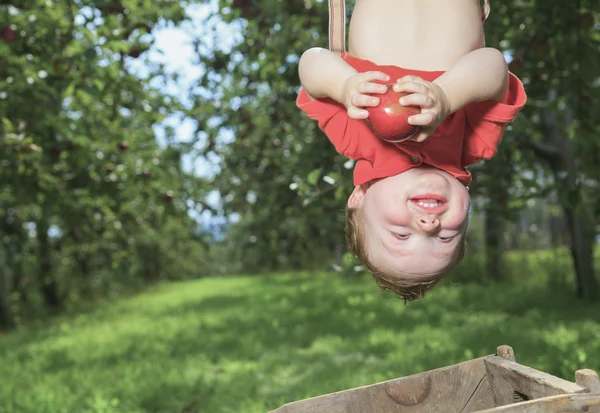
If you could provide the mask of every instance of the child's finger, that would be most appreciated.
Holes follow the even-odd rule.
[[[393,90],[398,93],[404,92],[405,93],[413,93],[428,94],[429,90],[426,85],[416,82],[407,82],[397,83],[393,85]]]
[[[363,80],[369,82],[371,82],[376,80],[383,81],[390,81],[390,76],[382,72],[378,71],[371,71],[367,72],[364,72],[362,75]]]
[[[412,139],[417,142],[419,142],[419,143],[424,141],[429,137],[429,133],[427,132],[421,132],[412,138]]]
[[[425,112],[415,115],[413,115],[408,118],[408,122],[410,125],[417,126],[427,126],[432,125],[435,121],[435,115],[431,112]]]
[[[418,106],[422,108],[429,108],[434,106],[435,102],[433,98],[427,94],[417,93],[413,93],[406,96],[402,97],[399,101],[401,105],[406,106]]]
[[[379,98],[372,96],[363,94],[359,94],[357,93],[352,96],[351,101],[350,103],[355,106],[360,107],[374,107],[378,105],[380,101]]]
[[[382,94],[387,92],[388,91],[388,87],[384,85],[371,82],[363,82],[358,85],[358,90],[360,93],[367,94],[378,94],[376,93]]]
[[[397,79],[397,82],[422,82],[424,81],[421,77],[412,75],[406,75],[401,78]]]
[[[347,111],[349,118],[353,119],[362,120],[367,118],[369,113],[365,110],[354,106],[350,106]]]

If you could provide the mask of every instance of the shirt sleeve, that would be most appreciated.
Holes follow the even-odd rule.
[[[506,98],[500,102],[488,100],[471,104],[465,107],[466,125],[465,145],[463,149],[463,165],[468,166],[485,159],[491,159],[496,153],[503,136],[506,125],[514,120],[525,104],[527,99],[526,93],[522,83],[515,75],[509,72],[509,89]]]
[[[337,152],[342,155],[354,160],[363,158],[363,153],[360,143],[361,127],[357,127],[357,121],[349,118],[345,107],[341,104],[329,98],[314,99],[309,96],[303,88],[301,90],[296,101],[297,107],[305,113],[310,118],[317,121],[319,128],[323,131],[334,146]]]

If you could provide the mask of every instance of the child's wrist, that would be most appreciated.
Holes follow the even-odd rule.
[[[349,102],[346,102],[346,96],[348,92],[348,87],[352,86],[348,85],[349,81],[357,72],[355,70],[354,73],[345,74],[340,77],[340,81],[336,88],[337,92],[335,97],[333,99],[347,107]]]
[[[444,100],[443,104],[448,114],[451,114],[457,111],[467,104],[471,103],[469,97],[465,94],[460,92],[460,90],[455,90],[451,85],[446,82],[444,78],[440,77],[441,78],[436,79],[433,83],[439,87]]]

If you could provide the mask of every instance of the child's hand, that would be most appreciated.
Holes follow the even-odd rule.
[[[417,106],[421,107],[421,113],[408,118],[409,124],[420,127],[420,131],[411,139],[418,142],[422,142],[427,139],[449,114],[449,105],[448,100],[444,92],[440,86],[434,83],[426,81],[418,76],[406,76],[397,80],[397,82],[393,87],[394,91],[409,93],[409,95],[400,99],[400,104],[404,106]]]
[[[368,112],[362,108],[369,107],[376,107],[380,102],[379,98],[369,95],[378,93],[383,94],[387,92],[388,86],[372,82],[376,80],[389,82],[389,76],[384,73],[375,71],[358,73],[349,77],[345,82],[343,86],[343,102],[347,110],[349,117],[353,119],[366,119],[368,116]]]

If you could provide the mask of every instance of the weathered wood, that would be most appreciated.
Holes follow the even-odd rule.
[[[489,383],[495,406],[501,406],[511,404],[517,402],[524,400],[517,392],[516,394],[510,383],[501,375],[497,375],[494,371],[491,371],[485,363],[486,367],[487,379]]]
[[[270,413],[382,413],[386,412],[401,413],[473,412],[473,406],[479,409],[493,407],[493,400],[482,386],[487,386],[485,379],[486,370],[483,362],[484,358],[479,358],[470,361],[405,377],[294,402],[284,405]]]
[[[477,413],[585,413],[600,413],[600,395],[596,394],[567,394],[538,399],[510,405],[484,410]]]
[[[586,369],[576,370],[575,376],[576,378],[576,383],[580,386],[585,388],[591,393],[600,393],[600,379],[598,375],[594,370]]]
[[[576,372],[576,384],[517,363],[514,351],[511,346],[498,346],[497,354],[414,375],[289,403],[269,413],[476,413],[566,413],[577,412],[600,413],[600,379],[594,370],[583,369]]]
[[[490,356],[484,359],[484,362],[496,405],[499,406],[515,403],[515,396],[521,396],[526,400],[530,400],[563,394],[578,393],[585,393],[587,389],[579,385],[556,377],[551,375],[497,356]]]
[[[490,406],[495,406],[495,404],[493,396],[489,382],[486,375],[482,380],[475,390],[471,398],[460,413],[469,413],[478,412],[482,410],[490,408]]]
[[[507,345],[502,345],[497,347],[497,355],[503,359],[511,361],[516,362],[516,359],[514,351],[512,347]]]
[[[488,380],[490,383],[490,389],[495,402],[495,405],[498,406],[525,401],[524,395],[515,392],[507,381],[497,377],[490,376]],[[514,350],[511,346],[505,345],[497,346],[497,356],[510,361],[516,362]]]

